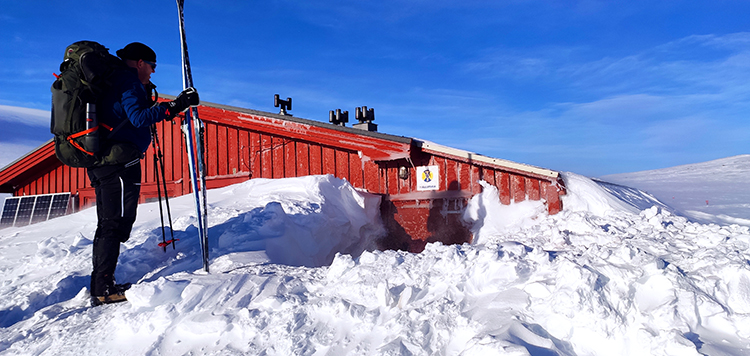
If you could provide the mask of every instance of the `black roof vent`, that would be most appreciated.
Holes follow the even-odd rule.
[[[329,122],[332,124],[340,126],[345,126],[348,121],[348,111],[343,111],[342,113],[341,109],[336,109],[335,112],[333,110],[329,111]]]
[[[284,115],[293,116],[286,111],[292,109],[292,98],[288,97],[286,100],[280,99],[280,98],[279,94],[275,94],[274,99],[274,107],[280,107],[280,111],[279,114]]]
[[[366,105],[361,107],[357,107],[355,113],[355,117],[359,123],[353,125],[354,128],[356,128],[368,131],[377,131],[377,124],[371,123],[375,120],[374,113],[374,108],[367,109]]]

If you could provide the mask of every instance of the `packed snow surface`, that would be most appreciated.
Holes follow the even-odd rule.
[[[0,354],[43,355],[637,355],[746,355],[750,353],[750,236],[748,226],[696,223],[676,214],[644,192],[615,185],[603,185],[573,173],[563,174],[568,191],[562,212],[549,217],[541,203],[528,201],[507,206],[500,205],[497,190],[488,184],[470,203],[463,217],[476,235],[473,245],[428,244],[424,252],[378,251],[373,248],[384,233],[378,217],[378,197],[358,192],[346,182],[328,175],[276,180],[257,179],[209,192],[211,273],[202,272],[191,196],[171,199],[176,248],[163,251],[157,245],[162,238],[157,204],[141,204],[131,239],[122,246],[116,279],[136,283],[127,293],[128,303],[90,308],[88,298],[92,238],[96,219],[93,209],[36,225],[0,230]]]

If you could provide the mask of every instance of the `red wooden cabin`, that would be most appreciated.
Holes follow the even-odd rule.
[[[382,196],[381,210],[383,220],[390,233],[382,248],[421,251],[428,241],[459,243],[471,241],[471,233],[460,223],[460,216],[471,197],[482,191],[478,181],[483,180],[498,187],[503,205],[529,199],[545,201],[550,215],[562,210],[560,197],[565,191],[558,172],[493,158],[414,139],[293,117],[209,103],[204,103],[198,108],[205,123],[205,138],[207,147],[208,189],[221,187],[255,178],[278,178],[325,174],[331,174],[349,181],[353,186]],[[96,201],[84,169],[65,167],[55,157],[53,143],[50,141],[0,170],[0,192],[11,193],[15,196],[71,192],[76,210],[90,206]],[[158,130],[165,162],[165,170],[169,196],[177,196],[189,193],[190,188],[184,144],[179,124],[175,121],[158,123]],[[142,203],[157,197],[153,164],[153,151],[150,147],[143,164]],[[427,188],[418,173],[424,173],[425,167],[430,167],[433,179]]]

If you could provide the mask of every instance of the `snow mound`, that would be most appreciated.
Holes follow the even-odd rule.
[[[519,227],[530,224],[546,210],[546,207],[542,201],[532,201],[528,200],[521,202],[513,202],[509,205],[503,205],[500,200],[498,189],[494,186],[489,184],[484,181],[480,181],[483,191],[471,198],[464,213],[463,218],[468,224],[472,226],[471,230],[474,238],[473,241],[476,244],[482,243],[487,238],[515,227]]]
[[[236,211],[239,200],[245,200],[244,204],[263,205],[237,215],[224,222],[220,228],[217,245],[222,254],[230,252],[255,251],[261,250],[266,253],[269,262],[294,266],[318,267],[331,264],[336,253],[343,253],[357,256],[367,249],[374,249],[376,240],[386,234],[379,220],[380,196],[357,191],[345,181],[329,175],[285,179],[281,180],[258,179],[226,189],[220,193],[223,198],[215,203],[219,205],[233,201]],[[212,211],[210,216],[227,214],[220,211]],[[264,193],[257,197],[259,191]]]

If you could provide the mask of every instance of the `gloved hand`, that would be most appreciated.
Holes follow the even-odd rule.
[[[190,107],[199,105],[200,101],[198,93],[195,88],[190,87],[184,90],[177,96],[175,100],[168,102],[164,102],[159,105],[166,110],[167,119],[172,120],[177,114],[186,110]]]

